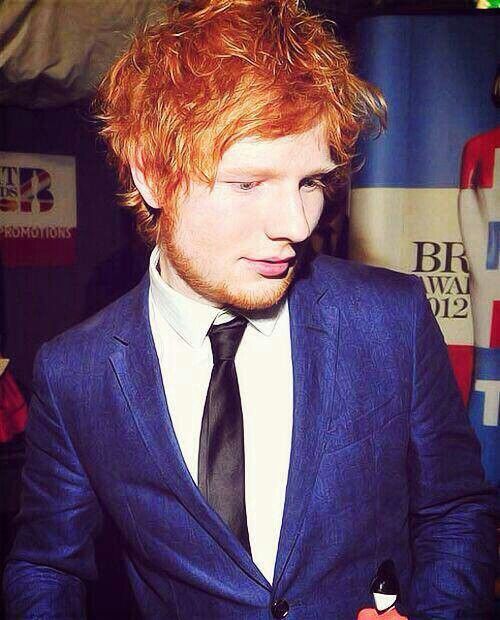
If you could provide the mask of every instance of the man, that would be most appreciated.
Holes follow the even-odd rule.
[[[385,115],[379,93],[351,73],[346,51],[318,20],[286,0],[210,0],[171,10],[163,23],[144,31],[114,65],[101,89],[103,128],[127,192],[124,201],[136,211],[140,230],[155,245],[148,273],[137,288],[85,323],[43,346],[35,364],[35,386],[28,433],[30,444],[19,533],[4,578],[10,617],[72,618],[83,615],[84,581],[96,577],[93,542],[104,510],[122,532],[127,571],[142,615],[148,618],[320,618],[349,619],[371,604],[370,585],[381,562],[392,560],[400,584],[401,610],[411,618],[484,618],[490,608],[495,553],[490,493],[483,480],[478,449],[461,404],[442,340],[418,279],[325,257],[305,261],[304,246],[320,217],[324,196],[346,172],[359,130]]]

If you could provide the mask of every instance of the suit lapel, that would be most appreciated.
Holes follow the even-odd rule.
[[[334,392],[338,342],[339,318],[338,310],[332,303],[329,291],[314,290],[310,279],[298,281],[291,291],[289,304],[290,308],[290,322],[293,368],[294,396],[292,442],[285,503],[273,584],[277,585],[282,576],[299,534],[314,484],[323,447],[324,432],[331,414]]]
[[[119,384],[146,449],[155,464],[161,479],[176,496],[185,508],[218,543],[231,558],[254,580],[268,590],[270,586],[234,535],[218,515],[208,505],[191,476],[183,458],[174,430],[164,392],[160,368],[150,327],[148,305],[149,279],[147,274],[138,287],[126,314],[120,317],[120,327],[115,332],[114,336],[117,343],[117,350],[111,355],[110,359]]]
[[[280,580],[297,540],[310,498],[323,448],[323,436],[331,414],[334,392],[338,342],[339,316],[328,291],[314,289],[310,278],[296,281],[289,296],[294,396],[292,444],[283,517],[275,569],[274,585]],[[109,358],[136,427],[142,438],[146,451],[156,466],[160,479],[175,495],[187,510],[249,577],[268,590],[270,585],[228,527],[206,502],[192,478],[183,458],[172,424],[164,392],[160,368],[150,327],[148,306],[149,278],[147,273],[118,319],[114,334],[117,349]]]

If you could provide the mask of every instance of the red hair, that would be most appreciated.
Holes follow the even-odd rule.
[[[130,47],[114,64],[101,84],[98,96],[99,115],[104,124],[101,133],[107,141],[125,191],[123,202],[136,212],[138,227],[148,242],[156,242],[159,222],[154,212],[145,205],[131,178],[129,162],[137,162],[162,208],[160,217],[173,213],[179,191],[187,188],[190,177],[213,183],[218,164],[225,150],[236,141],[249,135],[272,138],[308,130],[319,121],[324,121],[332,154],[341,176],[347,174],[359,132],[368,127],[381,129],[385,122],[385,104],[378,90],[352,74],[349,53],[329,29],[326,21],[301,9],[295,0],[197,0],[185,7],[180,2],[166,9],[164,19],[135,36]]]

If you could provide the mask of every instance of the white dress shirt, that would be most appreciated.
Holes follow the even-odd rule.
[[[235,358],[244,421],[245,483],[246,506],[249,536],[253,561],[271,584],[272,582],[283,513],[290,454],[293,416],[293,380],[288,305],[286,300],[277,307],[248,318],[248,323]],[[161,370],[162,378],[170,415],[183,458],[193,480],[197,482],[199,440],[205,400],[213,364],[211,347],[207,332],[212,324],[229,320],[234,317],[230,312],[191,299],[171,288],[158,273],[159,251],[156,246],[151,255],[149,270],[150,279],[149,306],[150,323]]]

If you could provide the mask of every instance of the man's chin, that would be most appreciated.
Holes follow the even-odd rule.
[[[242,270],[234,270],[227,279],[209,277],[212,274],[206,273],[174,247],[164,247],[164,259],[175,276],[177,281],[182,281],[184,289],[191,290],[193,294],[210,304],[219,307],[228,306],[241,311],[256,311],[270,308],[278,303],[285,295],[297,271],[297,263],[293,264],[283,277],[267,277],[256,273],[246,268]],[[166,278],[167,268],[164,275],[162,265],[162,276],[173,288],[182,291]]]
[[[292,270],[283,278],[266,278],[247,288],[233,289],[226,288],[224,297],[225,297],[224,303],[236,309],[244,311],[255,311],[264,310],[275,306],[278,302],[284,298],[294,277],[294,270]]]

